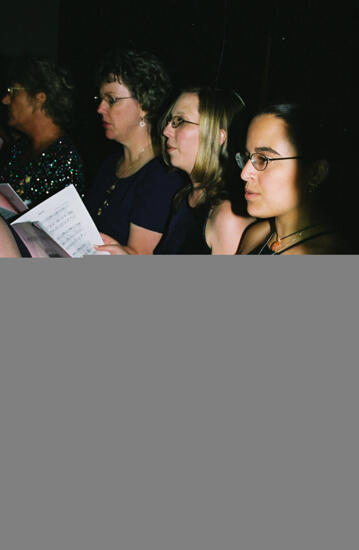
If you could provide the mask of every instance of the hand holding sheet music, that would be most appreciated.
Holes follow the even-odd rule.
[[[98,255],[92,245],[103,244],[102,239],[93,221],[74,185],[69,185],[37,206],[28,211],[11,223],[14,228],[29,250],[32,257],[68,257],[77,258],[89,255]]]

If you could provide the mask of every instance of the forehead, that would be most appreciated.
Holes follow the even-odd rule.
[[[190,114],[194,115],[199,113],[199,99],[197,93],[183,93],[178,99],[174,105],[172,112],[174,114]]]
[[[101,93],[107,93],[118,94],[118,95],[122,94],[128,96],[126,95],[131,95],[129,90],[124,84],[117,81],[113,81],[115,82],[103,82],[100,87]]]
[[[288,135],[286,122],[272,114],[264,114],[258,116],[253,119],[249,127],[247,135],[247,147],[251,150],[257,148],[270,148],[281,153],[293,152],[295,149],[290,140]]]

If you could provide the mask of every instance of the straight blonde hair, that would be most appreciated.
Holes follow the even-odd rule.
[[[228,160],[228,132],[233,119],[239,113],[245,110],[245,104],[238,94],[230,90],[219,90],[208,87],[195,87],[182,90],[181,94],[190,93],[197,94],[199,101],[199,128],[200,134],[198,151],[193,169],[190,175],[191,182],[177,193],[175,200],[175,207],[196,181],[197,188],[203,190],[203,196],[199,204],[209,201],[214,204],[221,201],[225,194],[225,173]],[[166,151],[166,140],[162,134],[162,153],[167,164],[171,164]],[[177,98],[170,107],[163,119],[162,130],[170,117]],[[221,131],[225,131],[226,137],[221,145]]]

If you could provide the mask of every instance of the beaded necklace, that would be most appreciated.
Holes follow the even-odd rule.
[[[272,255],[276,255],[280,254],[289,248],[302,242],[322,235],[330,232],[328,228],[318,224],[308,226],[279,239],[273,243],[270,247],[272,251]],[[272,232],[258,253],[260,255],[271,239],[274,235],[274,232]],[[313,234],[309,234],[305,235],[306,230],[314,228],[312,227],[320,227],[320,230]],[[292,237],[297,236],[287,242],[283,248],[279,247],[280,242],[292,236]],[[276,245],[274,251],[273,249],[273,245]]]

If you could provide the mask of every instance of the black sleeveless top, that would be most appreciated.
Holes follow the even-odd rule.
[[[188,205],[188,193],[183,199],[176,210],[172,213],[165,231],[153,254],[160,255],[198,255],[211,254],[211,250],[206,241],[205,236],[205,229],[211,205],[207,203],[193,208]]]

